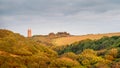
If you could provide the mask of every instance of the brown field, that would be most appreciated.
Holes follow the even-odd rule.
[[[75,42],[83,40],[88,39],[94,40],[102,38],[104,36],[109,36],[107,37],[116,36],[120,36],[120,32],[116,32],[118,33],[113,33],[99,34],[91,34],[78,36],[65,37],[57,38],[52,40],[52,43],[57,46],[65,45],[74,43]]]

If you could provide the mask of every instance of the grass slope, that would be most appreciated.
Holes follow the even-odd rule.
[[[113,33],[99,34],[91,34],[78,36],[65,37],[57,38],[52,40],[52,43],[57,46],[66,45],[72,44],[72,43],[83,40],[88,39],[89,39],[93,40],[102,38],[104,36],[109,36],[107,37],[116,36],[120,36],[120,32],[116,32],[118,33]]]

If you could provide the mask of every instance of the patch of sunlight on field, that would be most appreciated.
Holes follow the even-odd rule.
[[[116,36],[120,36],[120,32],[118,33],[113,33],[99,34],[91,34],[78,36],[64,37],[59,38],[55,39],[52,40],[52,43],[57,46],[65,45],[74,43],[75,42],[87,39],[89,39],[93,40],[102,38],[104,36],[109,36],[107,37]]]

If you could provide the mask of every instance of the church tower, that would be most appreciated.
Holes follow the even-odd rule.
[[[31,29],[28,29],[28,37],[32,37],[32,33]]]

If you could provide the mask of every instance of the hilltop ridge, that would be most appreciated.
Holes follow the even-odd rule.
[[[114,36],[120,36],[120,32],[113,32],[115,33],[111,33],[97,34],[90,34],[84,35],[74,36],[76,35],[68,37],[64,37],[53,39],[53,41],[51,42],[55,43],[53,44],[59,46],[64,45],[68,45],[73,43],[79,41],[87,39],[96,40],[101,38],[105,36],[111,37]]]
[[[96,40],[101,38],[105,36],[111,37],[112,36],[120,36],[120,32],[107,33],[99,34],[93,34],[79,35],[71,35],[70,33],[64,32],[57,32],[59,33],[54,34],[56,33],[50,33],[47,35],[34,35],[32,38],[38,42],[41,42],[47,45],[53,45],[57,46],[68,45],[73,43],[79,41],[87,39]]]

